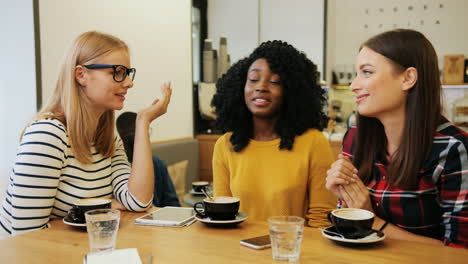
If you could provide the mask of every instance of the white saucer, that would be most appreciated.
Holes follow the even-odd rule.
[[[66,221],[64,217],[63,219],[63,223],[64,223],[71,226],[80,227],[86,227],[86,223],[77,223]]]
[[[203,218],[197,215],[195,215],[195,219],[205,224],[209,225],[216,226],[233,225],[241,223],[247,219],[248,218],[247,214],[240,212],[238,212],[235,219],[231,220],[211,220],[209,217]]]
[[[347,244],[364,244],[375,243],[384,240],[386,236],[383,232],[378,231],[374,232],[367,236],[363,238],[357,239],[353,239],[343,238],[337,235],[332,234],[327,232],[328,231],[333,232],[337,232],[334,226],[330,226],[325,229],[321,230],[322,235],[327,238],[334,241]],[[377,235],[380,234],[377,232],[380,232],[381,236]]]

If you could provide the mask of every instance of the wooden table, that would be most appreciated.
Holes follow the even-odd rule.
[[[240,245],[239,240],[262,235],[269,233],[267,223],[261,222],[246,221],[236,228],[224,229],[208,227],[201,223],[197,222],[190,226],[181,228],[167,227],[143,226],[133,224],[135,218],[142,215],[128,212],[122,212],[120,229],[118,235],[117,248],[137,248],[144,264],[150,251],[153,255],[153,263],[273,263],[271,256],[271,249],[255,250]],[[302,246],[301,263],[413,263],[423,264],[430,263],[467,263],[468,255],[468,250],[437,246],[387,239],[378,244],[364,247],[343,247],[323,237],[318,229],[305,228]],[[0,263],[82,263],[84,257],[88,250],[88,238],[86,233],[64,224],[59,219],[51,222],[52,228],[34,232],[8,239],[0,240]]]

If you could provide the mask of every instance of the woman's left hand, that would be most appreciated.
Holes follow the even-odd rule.
[[[166,113],[170,100],[172,92],[171,84],[170,82],[166,82],[161,86],[161,90],[163,95],[162,99],[157,99],[148,107],[143,109],[138,112],[137,120],[142,120],[147,122],[148,124],[152,122],[153,120]]]
[[[346,205],[350,208],[356,208],[365,209],[370,211],[374,211],[373,210],[368,189],[360,179],[359,179],[354,182],[347,185],[340,185],[339,188],[340,194]]]

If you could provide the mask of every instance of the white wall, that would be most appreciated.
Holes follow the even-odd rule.
[[[328,0],[327,59],[327,77],[336,65],[353,65],[361,43],[374,35],[395,28],[411,28],[422,32],[432,43],[439,57],[439,68],[443,69],[443,56],[449,54],[463,54],[468,58],[468,36],[465,32],[468,24],[468,0],[433,0],[429,1],[413,0],[395,0],[391,1],[381,0]],[[345,116],[350,113],[355,104],[351,93],[347,91],[335,91],[339,98],[345,102],[343,111]],[[464,91],[459,89],[444,89],[446,96],[447,112],[451,112],[450,105],[457,97],[463,96]]]
[[[34,116],[36,109],[36,80],[35,61],[33,7],[32,0],[20,0],[14,1],[0,0],[0,31],[2,38],[0,42],[0,122],[1,125],[0,134],[1,141],[0,146],[0,199],[3,200],[8,181],[16,155],[20,133],[28,121]]]
[[[264,41],[277,39],[286,41],[293,45],[298,49],[305,52],[308,57],[317,65],[319,70],[322,71],[323,60],[324,18],[324,0],[235,0],[208,0],[208,37],[212,39],[214,48],[218,49],[219,45],[218,43],[220,35],[228,37],[228,52],[231,56],[231,62],[234,63],[240,59],[250,54],[260,43]]]
[[[260,42],[277,39],[287,41],[299,50],[304,52],[317,66],[318,70],[323,74],[324,44],[324,0],[260,0]]]
[[[464,26],[468,25],[468,0],[446,0],[432,1],[410,0],[395,0],[391,1],[381,0],[330,0],[331,3],[329,7],[334,9],[329,10],[330,19],[335,21],[335,25],[329,25],[329,33],[334,34],[335,47],[335,59],[329,62],[331,66],[340,63],[353,63],[360,44],[372,36],[387,30],[395,28],[411,28],[422,32],[432,43],[440,58],[439,63],[443,62],[443,55],[450,54],[464,54],[468,57],[468,34],[464,34]]]
[[[258,25],[258,9],[259,5],[258,0],[208,0],[207,21],[208,25],[208,38],[213,39],[213,47],[219,51],[219,38],[223,36],[227,37],[228,45],[228,52],[230,55],[231,63],[234,63],[250,54],[259,43],[258,36],[259,32]]]
[[[168,113],[153,123],[151,141],[189,137],[193,136],[191,52],[191,0],[168,1],[164,0],[140,0],[136,1],[118,0],[86,0],[74,1],[52,0],[43,0],[39,2],[41,40],[43,101],[47,99],[53,90],[61,60],[71,41],[81,33],[91,30],[97,30],[115,35],[127,42],[130,48],[132,66],[137,69],[134,88],[130,90],[123,111],[136,111],[150,104],[155,98],[160,96],[160,84],[168,79],[173,83],[173,94],[169,108]]]

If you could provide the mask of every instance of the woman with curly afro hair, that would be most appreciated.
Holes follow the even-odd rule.
[[[272,215],[294,215],[306,218],[308,225],[316,227],[327,225],[326,214],[336,206],[336,198],[325,189],[326,171],[334,160],[328,142],[320,131],[324,125],[325,116],[322,110],[326,101],[323,90],[317,83],[317,68],[305,55],[286,42],[278,41],[267,41],[256,48],[250,56],[239,61],[228,70],[217,83],[217,91],[212,102],[216,109],[218,129],[228,132],[219,138],[215,146],[213,160],[214,188],[215,196],[234,196],[240,199],[240,211],[247,213],[252,220],[265,220]]]

